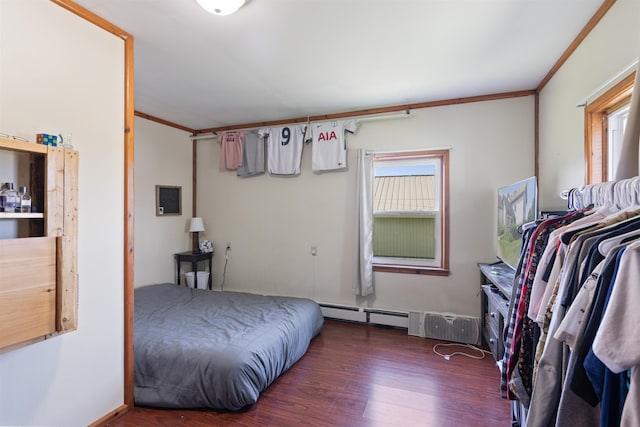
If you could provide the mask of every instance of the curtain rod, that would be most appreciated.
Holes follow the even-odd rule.
[[[189,136],[189,139],[193,141],[203,139],[212,139],[217,137],[217,133],[213,132],[215,133],[200,134],[194,135]]]
[[[402,112],[393,114],[382,114],[366,116],[361,116],[353,119],[364,122],[369,121],[375,121],[391,119],[396,119],[407,118],[411,117],[411,110],[408,109]],[[327,120],[330,121],[336,121],[334,120]]]
[[[411,112],[409,108],[403,112],[390,114],[380,113],[367,116],[353,116],[353,118],[344,118],[312,120],[309,120],[309,123],[315,123],[327,121],[334,121],[354,119],[363,122],[384,120],[393,119],[407,118],[411,117]],[[208,139],[215,138],[219,133],[214,131],[214,132],[202,134],[198,134],[190,136],[190,140]],[[259,129],[266,127],[272,127],[270,126],[254,126],[229,130],[229,132],[236,131],[245,131]],[[284,126],[305,123],[307,122],[294,121],[296,122],[280,124],[276,126]],[[221,134],[228,131],[220,131]]]
[[[633,61],[620,71],[593,91],[580,102],[575,107],[585,107],[592,101],[629,75],[635,70],[637,69],[639,63],[639,59],[636,59]]]

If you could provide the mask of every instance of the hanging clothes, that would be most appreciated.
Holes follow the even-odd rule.
[[[640,359],[640,339],[637,332],[640,316],[629,312],[639,312],[640,289],[637,285],[640,278],[640,210],[631,208],[638,201],[638,177],[632,179],[586,187],[572,196],[574,200],[598,201],[610,205],[596,209],[582,208],[583,216],[564,215],[552,223],[543,221],[536,227],[521,257],[510,305],[509,323],[505,327],[505,354],[502,361],[502,388],[508,398],[520,400],[527,409],[526,426],[564,426],[569,425],[592,426],[640,425],[640,387],[634,381]],[[621,354],[618,350],[619,343],[625,343]],[[625,313],[631,321],[629,325],[621,313]]]
[[[258,135],[254,130],[246,133],[243,143],[242,150],[242,165],[237,170],[237,176],[244,177],[259,175],[264,174],[265,170],[265,156],[264,137]]]
[[[308,136],[312,141],[312,169],[314,172],[321,171],[343,169],[347,167],[347,151],[345,133],[348,132],[352,134],[356,132],[358,123],[357,120],[347,120],[345,121],[336,121],[316,123],[311,124],[308,128]]]
[[[622,411],[620,424],[624,426],[640,425],[640,339],[637,328],[640,323],[640,311],[637,304],[640,298],[640,243],[636,242],[628,246],[621,257],[618,273],[612,287],[608,305],[593,342],[592,348],[595,355],[614,373],[626,373],[631,372],[631,380],[627,398]]]
[[[552,218],[544,221],[537,226],[530,240],[526,256],[526,265],[518,279],[514,309],[511,315],[505,348],[509,349],[504,361],[503,378],[510,398],[520,400],[527,408],[532,386],[532,367],[534,350],[533,339],[535,324],[524,315],[528,310],[529,298],[529,290],[534,278],[550,234],[557,228],[582,217],[584,213],[580,211],[571,213],[559,218]]]
[[[302,125],[296,125],[273,128],[263,128],[258,131],[259,136],[269,138],[268,147],[268,169],[271,174],[292,175],[300,174],[300,168],[305,137],[306,126]]]
[[[220,145],[220,149],[219,166],[220,170],[237,170],[242,165],[243,159],[243,142],[245,133],[241,132],[226,132],[218,136],[218,138]]]

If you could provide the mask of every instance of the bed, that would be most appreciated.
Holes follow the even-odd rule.
[[[167,283],[147,286],[135,289],[134,347],[135,375],[134,397],[136,405],[169,408],[206,408],[218,410],[239,410],[256,402],[261,392],[304,355],[312,338],[321,331],[323,319],[319,306],[309,299],[289,297],[267,296],[235,292],[217,292],[189,288]]]

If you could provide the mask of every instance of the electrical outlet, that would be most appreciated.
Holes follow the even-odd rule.
[[[230,242],[226,242],[226,249],[230,249],[229,250],[231,249],[231,244]]]
[[[311,246],[310,251],[311,255],[313,256],[317,256],[317,247],[315,246]]]

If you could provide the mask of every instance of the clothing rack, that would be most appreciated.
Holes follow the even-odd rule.
[[[609,206],[622,209],[640,205],[640,176],[636,176],[631,178],[615,181],[580,186],[561,193],[561,197],[566,198],[569,210],[579,210],[591,205],[598,207],[603,206]]]
[[[637,308],[637,277],[630,273],[637,271],[640,256],[640,176],[620,180],[580,186],[564,192],[570,210],[563,215],[543,221],[525,241],[518,266],[504,331],[505,353],[501,363],[501,389],[512,402],[512,417],[515,424],[530,427],[577,425],[590,427],[640,425],[640,414],[636,411],[640,395],[640,363],[636,358],[628,361],[621,356],[640,354],[638,348],[630,348],[629,343],[637,344],[636,326],[640,320]],[[594,206],[612,209],[590,209]]]

